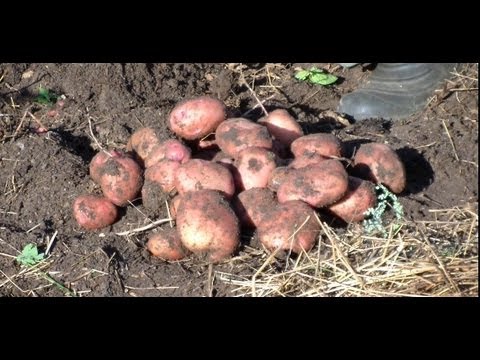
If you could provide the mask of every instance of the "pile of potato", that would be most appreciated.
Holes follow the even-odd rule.
[[[154,128],[141,128],[132,135],[127,145],[127,152],[115,151],[102,151],[93,158],[90,165],[90,177],[100,185],[104,196],[82,195],[74,201],[74,215],[79,225],[86,229],[98,229],[113,224],[118,218],[118,207],[125,206],[141,194],[145,207],[153,211],[160,209],[165,204],[158,200],[160,196],[169,200],[171,216],[176,220],[176,227],[150,234],[147,247],[152,254],[166,260],[178,260],[192,253],[204,257],[211,262],[219,262],[231,256],[239,245],[241,229],[255,230],[262,245],[270,251],[283,250],[297,253],[310,250],[318,238],[320,226],[314,215],[316,210],[326,211],[348,223],[363,220],[365,211],[377,204],[373,183],[382,183],[395,193],[403,191],[406,181],[404,166],[395,151],[387,145],[378,143],[364,144],[358,148],[352,162],[353,166],[346,167],[341,141],[332,134],[321,133],[305,135],[296,120],[284,109],[274,110],[256,123],[244,118],[227,118],[225,106],[218,100],[206,96],[178,103],[169,116],[169,126],[179,139],[159,140]]]

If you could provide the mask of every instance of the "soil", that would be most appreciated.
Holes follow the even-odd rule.
[[[458,73],[432,96],[432,100],[425,109],[403,121],[366,120],[346,127],[332,115],[342,95],[352,91],[368,78],[370,70],[360,67],[345,70],[334,64],[23,64],[0,64],[0,271],[0,296],[65,296],[65,291],[38,276],[16,276],[15,285],[7,279],[22,271],[14,257],[30,242],[43,251],[55,235],[48,262],[48,274],[80,296],[232,296],[230,285],[218,280],[208,286],[209,266],[195,257],[171,263],[152,258],[145,247],[149,232],[138,233],[127,237],[114,234],[147,225],[146,215],[151,215],[139,199],[122,211],[121,221],[101,231],[87,232],[80,229],[71,215],[74,198],[83,193],[100,194],[99,189],[88,176],[88,164],[101,145],[107,148],[125,148],[130,135],[143,126],[159,127],[162,138],[175,138],[167,126],[167,115],[179,101],[202,95],[212,95],[224,101],[231,117],[245,117],[258,121],[262,112],[251,92],[240,80],[246,79],[268,111],[278,108],[288,109],[298,120],[306,133],[330,132],[344,140],[350,155],[360,143],[375,141],[388,143],[397,151],[407,169],[407,189],[399,196],[407,218],[416,221],[436,218],[433,209],[468,208],[476,212],[478,204],[478,118],[478,64],[465,64],[458,68]],[[320,87],[294,79],[295,68],[313,65],[329,70],[341,78],[337,85]],[[250,274],[261,265],[234,260],[215,265],[215,270],[239,274]],[[36,100],[40,86],[62,97],[54,104],[39,104]],[[236,255],[239,260],[248,249],[244,243]],[[163,206],[158,218],[168,215]]]

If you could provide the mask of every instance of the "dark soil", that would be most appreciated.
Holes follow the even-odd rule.
[[[353,90],[368,77],[369,71],[361,67],[345,70],[333,64],[314,64],[332,71],[342,79],[336,86],[321,87],[294,80],[295,67],[313,64],[262,64],[253,66],[236,64],[0,64],[0,261],[0,296],[64,296],[64,290],[37,276],[16,276],[13,285],[8,279],[19,273],[21,268],[14,258],[26,244],[32,243],[45,250],[48,240],[55,234],[48,271],[53,278],[83,296],[231,296],[231,287],[220,281],[214,281],[212,290],[208,285],[208,264],[192,257],[172,264],[151,257],[145,248],[148,231],[126,237],[114,234],[148,224],[145,214],[150,215],[140,199],[122,211],[122,219],[104,231],[86,232],[79,228],[72,216],[72,203],[76,196],[86,193],[101,193],[88,174],[88,164],[99,148],[90,135],[89,124],[99,143],[108,148],[124,148],[131,133],[143,126],[158,126],[163,138],[173,137],[166,124],[168,113],[179,101],[204,94],[216,96],[225,102],[231,117],[245,116],[255,121],[262,116],[250,91],[241,81],[242,76],[249,82],[267,109],[284,108],[297,118],[306,132],[332,132],[343,140],[351,154],[360,143],[375,141],[389,143],[397,152],[407,168],[407,190],[399,197],[409,220],[434,219],[436,213],[429,210],[468,206],[477,212],[478,190],[478,90],[467,90],[478,86],[478,65],[469,63],[458,69],[460,75],[455,76],[435,93],[428,107],[406,120],[392,123],[378,120],[367,121],[344,127],[329,114],[328,110],[335,110],[341,96]],[[260,264],[231,261],[214,266],[214,270],[249,274]],[[52,106],[34,102],[40,86],[65,97]],[[164,205],[161,209],[158,219],[166,216]],[[237,255],[243,255],[248,250],[242,247]]]

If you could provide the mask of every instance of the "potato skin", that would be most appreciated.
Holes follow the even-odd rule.
[[[219,192],[212,190],[201,190],[199,191],[189,192],[183,195],[177,213],[177,228],[183,245],[190,251],[198,255],[205,256],[207,260],[213,263],[222,261],[231,255],[239,245],[240,235],[239,221],[229,204]]]
[[[132,134],[127,145],[127,150],[132,151],[144,162],[154,147],[161,143],[154,129],[152,128],[146,127],[139,129]]]
[[[316,154],[326,157],[341,157],[343,150],[342,144],[338,138],[332,134],[322,133],[313,134],[304,136],[297,139],[291,144],[291,150],[295,157],[299,157],[303,155]]]
[[[225,121],[219,125],[216,131],[216,140],[217,144],[224,153],[235,159],[237,158],[239,152],[249,147],[258,147],[271,150],[273,145],[273,141],[271,136],[266,127],[262,126],[244,118],[232,118]]]
[[[172,131],[181,137],[188,140],[200,139],[205,136],[215,131],[219,124],[223,122],[226,118],[226,112],[225,105],[219,100],[211,97],[203,96],[193,99],[184,101],[176,105],[170,114],[169,119],[169,124]]]
[[[141,191],[143,206],[150,211],[153,215],[157,215],[164,204],[169,198],[169,194],[175,190],[175,184],[176,172],[181,164],[175,161],[164,159],[154,165],[146,169],[144,175],[145,179]]]
[[[123,155],[110,158],[105,162],[101,170],[100,185],[104,196],[117,206],[126,206],[130,200],[134,200],[140,191],[143,184],[142,172],[140,166],[131,158]]]
[[[159,185],[164,192],[168,193],[174,190],[175,186],[176,172],[180,168],[181,164],[178,162],[166,159],[163,159],[154,165],[146,169],[144,173],[145,181],[154,182]]]
[[[174,139],[169,139],[160,143],[152,148],[144,162],[147,169],[162,160],[165,159],[182,163],[184,163],[191,159],[191,150],[178,140]]]
[[[235,187],[233,177],[230,171],[224,166],[213,162],[197,159],[193,159],[180,166],[176,172],[175,187],[181,195],[191,191],[196,191],[204,189],[218,190],[230,198],[235,192]]]
[[[74,200],[73,207],[73,215],[79,225],[85,229],[92,230],[100,229],[108,226],[114,223],[118,217],[118,210],[109,200],[104,197],[93,195],[81,195]]]
[[[370,143],[366,144],[362,144],[356,153],[354,159],[354,166],[353,171],[355,175],[366,180],[370,180],[375,183],[382,183],[394,193],[400,193],[405,189],[406,183],[406,173],[404,165],[395,151],[388,145],[380,143]]]
[[[270,133],[282,144],[290,148],[291,143],[298,138],[304,136],[303,130],[294,118],[289,114],[287,110],[283,109],[277,109],[270,112],[267,116],[262,118],[258,120],[258,123],[265,125]]]
[[[276,208],[277,202],[275,194],[270,190],[266,188],[252,188],[242,192],[235,197],[232,203],[233,208],[239,219],[242,227],[249,229],[255,229],[264,218],[271,216],[271,212]]]
[[[308,251],[312,249],[320,232],[320,226],[315,217],[314,210],[302,201],[290,201],[279,205],[271,214],[271,216],[265,218],[259,224],[257,230],[258,237],[263,246],[272,252],[279,248],[285,251],[291,251],[295,253],[299,253],[303,250]]]
[[[289,167],[294,169],[298,169],[313,165],[316,165],[328,159],[328,158],[320,155],[316,153],[311,153],[309,154],[304,154],[297,157],[288,165]]]
[[[293,200],[301,200],[314,207],[319,208],[330,205],[339,200],[346,193],[348,186],[348,176],[342,164],[337,160],[330,159],[324,161],[319,164],[291,171],[279,187],[277,194],[279,202],[282,203]]]
[[[365,217],[364,214],[369,208],[374,208],[377,203],[374,185],[370,182],[356,177],[349,176],[348,190],[344,197],[332,205],[327,208],[334,215],[347,223],[363,221]]]
[[[291,172],[293,170],[288,167],[284,166],[280,166],[280,167],[275,168],[270,174],[267,186],[268,186],[268,188],[274,192],[277,192],[281,184],[286,178],[287,174]]]
[[[169,206],[170,214],[171,218],[174,220],[176,219],[178,208],[182,199],[182,196],[180,195],[176,195],[170,202]]]
[[[89,172],[90,176],[95,183],[99,184],[101,175],[102,175],[102,170],[106,162],[112,157],[119,157],[124,155],[121,152],[114,150],[110,151],[101,151],[94,156],[91,161],[89,167]]]
[[[237,187],[239,191],[259,187],[267,187],[270,175],[276,167],[276,156],[271,152],[262,148],[254,147],[250,147],[239,152],[238,157],[235,162],[235,167],[237,168],[239,177]]]
[[[167,228],[156,233],[152,233],[148,238],[146,246],[150,253],[155,257],[165,260],[173,261],[183,259],[187,254],[187,250],[183,246],[176,228]]]

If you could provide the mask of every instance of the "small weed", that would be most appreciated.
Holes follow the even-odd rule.
[[[317,67],[313,67],[309,70],[300,70],[295,74],[295,78],[299,80],[308,82],[313,84],[326,86],[332,84],[336,82],[338,78],[331,74],[326,73],[321,69],[315,68]]]
[[[16,259],[20,264],[26,267],[34,266],[43,260],[44,260],[44,254],[38,252],[38,248],[34,245],[33,244],[29,244],[24,247],[24,248],[21,253]]]
[[[40,86],[38,92],[38,96],[36,97],[34,101],[40,104],[48,105],[49,106],[53,106],[56,102],[58,98],[58,95],[47,89]]]
[[[20,263],[23,267],[32,267],[36,265],[46,259],[44,253],[39,253],[37,246],[32,244],[27,244],[23,249],[20,255],[17,256],[16,261]],[[52,284],[56,286],[66,294],[73,296],[77,295],[72,291],[43,271],[37,270],[44,278]]]
[[[383,216],[387,208],[393,209],[396,220],[401,220],[403,217],[403,207],[398,200],[397,196],[391,193],[384,185],[380,184],[375,187],[377,198],[377,207],[368,209],[365,213],[366,219],[362,222],[366,233],[370,234],[376,231],[380,231],[385,238],[388,235],[383,223]],[[400,224],[393,224],[393,233],[397,233],[401,226]]]

